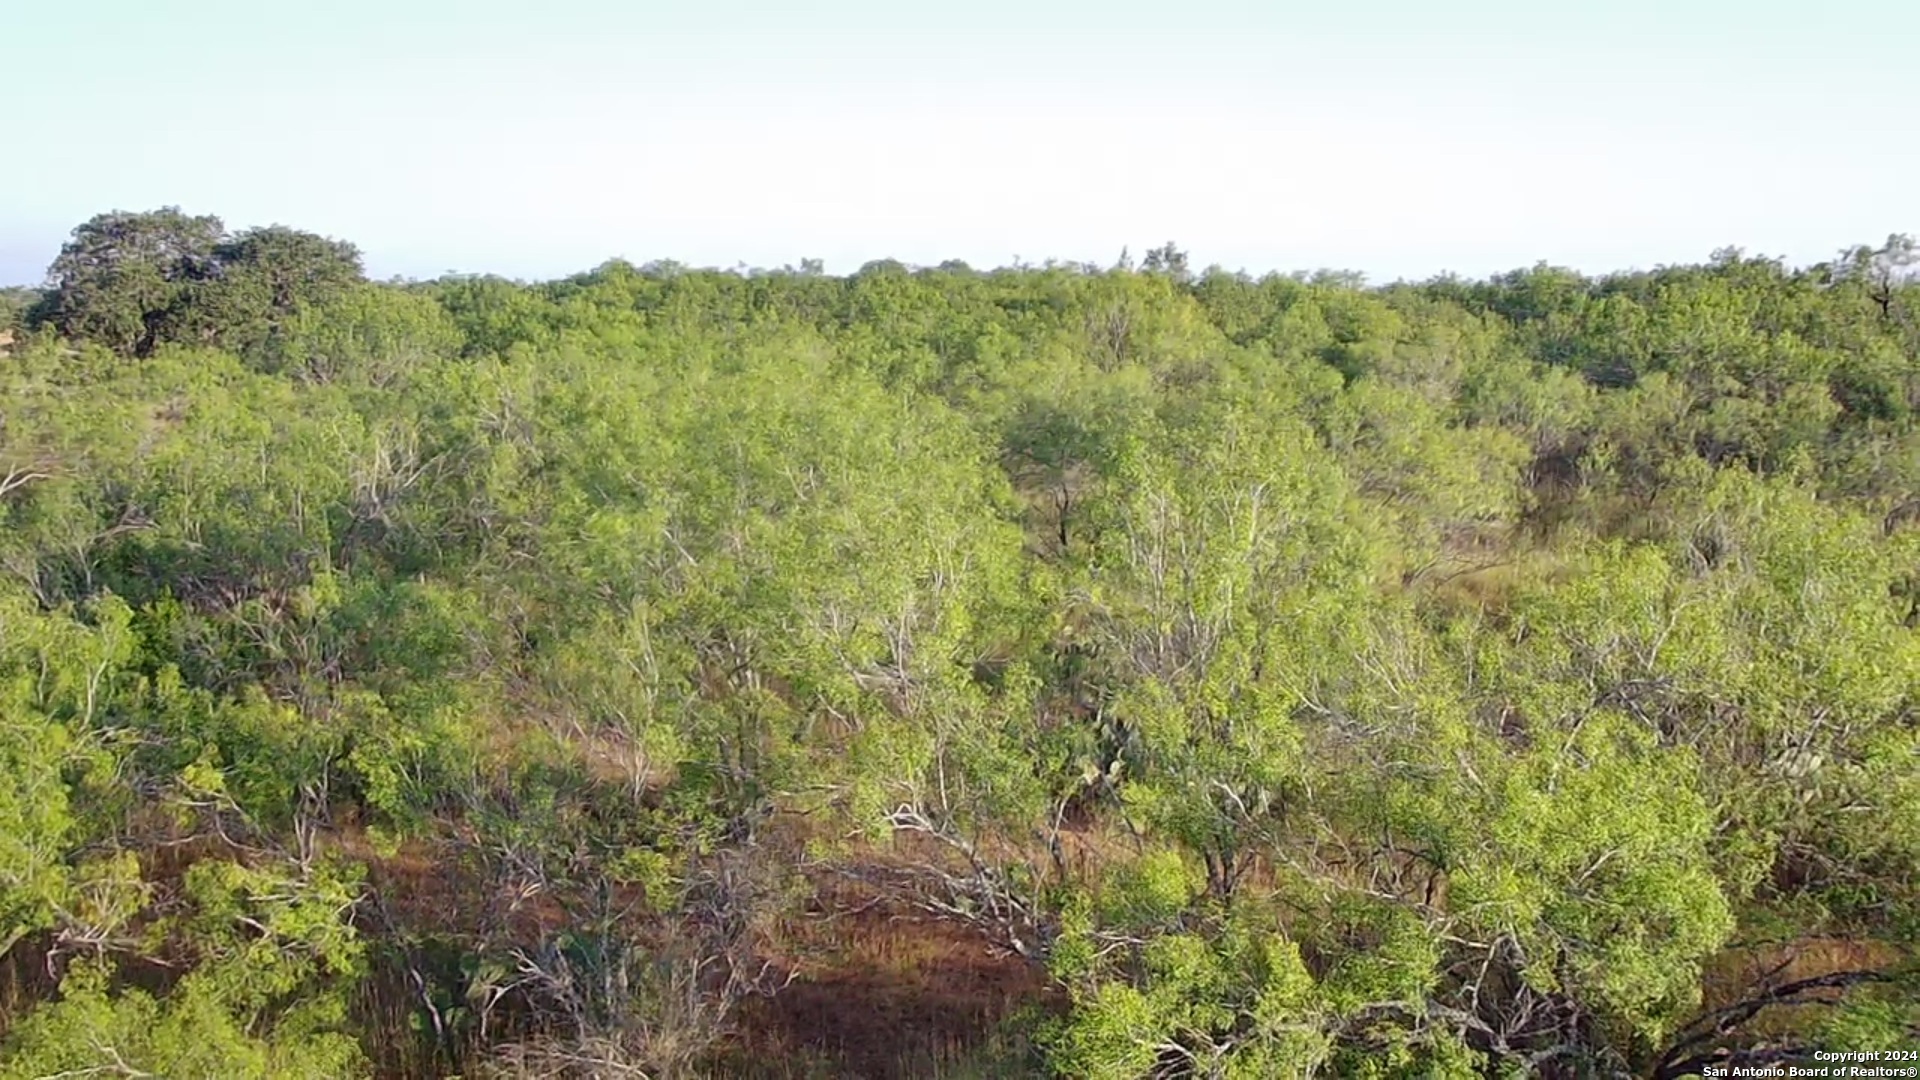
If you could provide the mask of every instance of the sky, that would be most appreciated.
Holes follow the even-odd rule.
[[[299,4],[228,0],[65,0],[0,9],[0,91],[10,106],[0,161],[0,283],[36,283],[73,226],[101,211],[177,205],[236,228],[281,223],[356,242],[376,278],[477,271],[533,280],[571,274],[615,258],[771,268],[820,257],[836,273],[882,257],[925,266],[953,257],[984,267],[1050,259],[1104,263],[1172,240],[1201,268],[1362,271],[1376,282],[1454,272],[1477,277],[1543,261],[1594,272],[1703,260],[1725,245],[1803,265],[1894,232],[1920,232],[1920,117],[1912,74],[1920,49],[1920,5],[1906,0],[1783,3],[1772,0],[1351,0],[1336,2],[993,0],[941,3],[796,0],[383,0]]]

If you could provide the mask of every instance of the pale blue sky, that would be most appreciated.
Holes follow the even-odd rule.
[[[375,275],[431,276],[450,269],[550,278],[616,257],[770,267],[821,256],[837,272],[883,256],[924,264],[955,256],[983,266],[1052,257],[1103,262],[1172,238],[1203,264],[1259,270],[1346,267],[1383,279],[1452,270],[1478,275],[1544,260],[1595,270],[1699,260],[1726,243],[1804,263],[1895,231],[1920,231],[1920,4],[1677,0],[1569,4],[1496,0],[1300,4],[1183,0],[1150,4],[983,0],[943,4],[710,0],[705,2],[354,0],[307,4],[228,0],[27,0],[0,8],[0,81],[10,107],[0,171],[0,282],[36,281],[71,226],[100,210],[177,204],[243,226],[281,222],[356,241]]]

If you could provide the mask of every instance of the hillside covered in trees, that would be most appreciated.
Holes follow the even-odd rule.
[[[1702,264],[1592,278],[1543,265],[1494,278],[1369,287],[1355,276],[1197,273],[1171,244],[1133,264],[724,272],[618,262],[544,285],[481,277],[374,284],[349,243],[169,211],[105,214],[77,228],[40,293],[5,295],[14,334],[0,380],[0,1077],[753,1076],[1373,1077],[1681,1076],[1920,1043],[1920,261],[1903,236],[1803,269],[1728,249]]]

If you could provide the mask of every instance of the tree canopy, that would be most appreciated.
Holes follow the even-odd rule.
[[[364,278],[359,252],[353,245],[278,225],[229,234],[218,217],[189,215],[171,207],[145,213],[111,212],[79,225],[48,271],[46,292],[26,317],[30,326],[46,326],[72,341],[96,343],[124,357],[145,358],[167,343],[211,345],[249,357],[272,345],[290,320],[347,292]]]
[[[1701,263],[1595,277],[1543,264],[1486,279],[1367,286],[1358,275],[1196,271],[1173,243],[1113,267],[869,264],[850,276],[615,262],[551,283],[464,276],[411,284],[368,282],[353,245],[278,225],[230,234],[213,216],[105,213],[74,230],[0,368],[0,1077],[405,1075],[1679,1077],[1915,1045],[1920,1025],[1920,295],[1912,240],[1898,235],[1804,268],[1726,248]]]

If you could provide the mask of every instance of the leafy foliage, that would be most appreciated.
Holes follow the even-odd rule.
[[[751,1060],[784,995],[820,976],[800,914],[911,910],[967,927],[1031,978],[1017,1032],[1035,1070],[1064,1076],[1684,1076],[1708,1063],[1772,1064],[1819,1047],[1880,1049],[1908,1036],[1920,902],[1920,530],[1920,340],[1911,241],[1898,236],[1804,270],[1726,250],[1704,263],[1594,279],[1543,264],[1490,279],[1367,287],[1355,276],[1198,273],[1171,243],[1115,268],[867,265],[851,277],[612,263],[558,282],[368,283],[352,246],[279,226],[240,232],[176,210],[99,216],[75,230],[0,372],[0,955],[29,978],[0,1015],[4,1075],[671,1075]]]
[[[326,303],[365,278],[354,246],[277,225],[228,236],[218,217],[188,215],[172,207],[150,213],[104,213],[79,226],[48,271],[48,290],[28,316],[30,324],[47,326],[73,341],[97,342],[121,356],[145,358],[165,344],[211,344],[251,357],[284,333],[284,324],[307,308]]]

